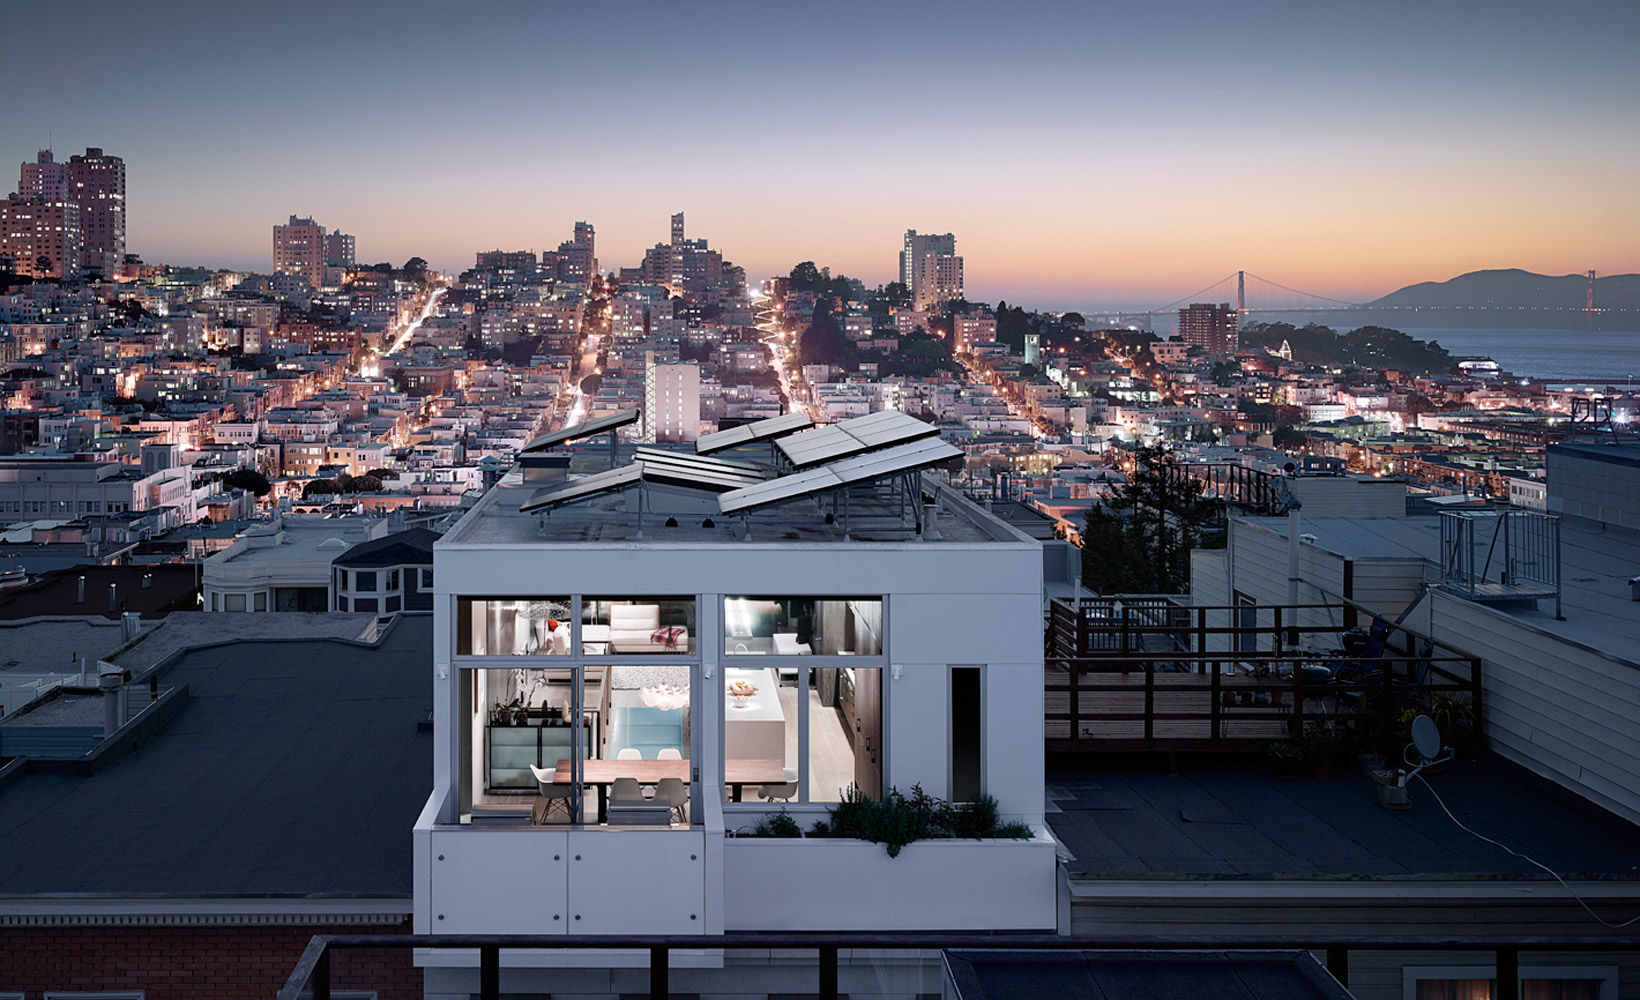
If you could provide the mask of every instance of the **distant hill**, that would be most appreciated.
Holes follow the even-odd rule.
[[[1497,269],[1472,272],[1441,282],[1424,282],[1407,286],[1368,304],[1381,307],[1470,308],[1481,306],[1533,309],[1581,309],[1585,303],[1587,280],[1584,275],[1549,276],[1518,269]],[[1640,274],[1596,276],[1596,306],[1604,309],[1640,310]]]

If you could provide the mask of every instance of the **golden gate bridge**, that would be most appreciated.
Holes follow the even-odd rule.
[[[1278,317],[1284,314],[1302,316],[1314,314],[1385,314],[1386,319],[1401,315],[1421,314],[1432,318],[1451,317],[1457,314],[1512,314],[1543,313],[1564,315],[1581,314],[1586,324],[1592,327],[1600,317],[1632,317],[1640,322],[1640,310],[1624,307],[1599,307],[1595,297],[1595,270],[1588,270],[1585,300],[1582,305],[1534,306],[1499,304],[1461,305],[1402,305],[1353,302],[1297,289],[1243,270],[1238,270],[1196,292],[1168,304],[1140,311],[1121,311],[1098,314],[1116,317],[1120,325],[1129,325],[1142,317],[1147,330],[1152,328],[1152,319],[1159,315],[1165,317],[1192,303],[1232,304],[1241,317]]]

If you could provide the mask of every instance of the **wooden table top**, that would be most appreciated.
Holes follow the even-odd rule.
[[[690,778],[690,760],[646,760],[590,759],[584,761],[583,780],[586,785],[606,785],[621,777],[633,778],[644,784],[652,784],[668,778],[679,778],[687,783]],[[780,760],[732,758],[725,761],[725,783],[737,785],[758,784],[777,784],[785,782],[784,765]],[[559,760],[554,775],[554,783],[571,783],[569,759]]]

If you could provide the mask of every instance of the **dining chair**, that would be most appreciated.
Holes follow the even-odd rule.
[[[661,760],[682,760],[680,749],[667,747],[661,749],[657,752],[656,759]]]
[[[562,804],[565,814],[565,822],[569,822],[572,816],[571,803],[572,787],[568,784],[562,784],[554,781],[555,770],[538,767],[531,763],[530,768],[536,780],[539,795],[542,799],[532,811],[532,824],[545,823],[555,805]]]
[[[665,778],[658,783],[655,801],[659,802],[664,801],[671,809],[672,813],[679,822],[687,822],[687,814],[688,794],[686,786],[681,778]]]
[[[643,758],[641,750],[633,747],[626,747],[619,750],[617,757],[618,760],[642,760]]]
[[[641,804],[645,801],[639,783],[636,778],[626,777],[618,777],[612,783],[609,802],[613,803],[630,804]]]
[[[797,771],[792,768],[783,768],[783,774],[786,781],[780,784],[766,784],[761,786],[758,793],[760,798],[769,801],[777,801],[788,802],[798,793]]]

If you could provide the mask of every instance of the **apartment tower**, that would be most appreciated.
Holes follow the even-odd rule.
[[[1211,355],[1227,355],[1235,353],[1238,348],[1238,312],[1229,304],[1193,303],[1179,311],[1179,338],[1189,345],[1199,347]]]

